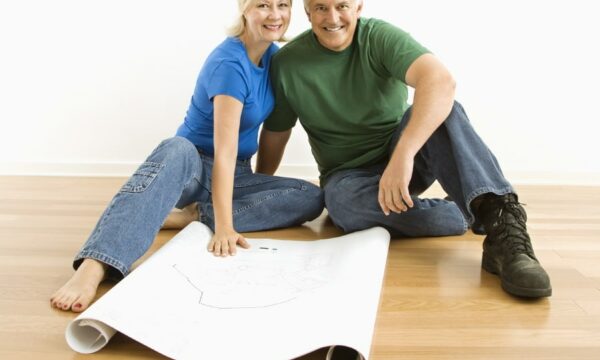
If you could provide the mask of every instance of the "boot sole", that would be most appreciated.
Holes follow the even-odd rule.
[[[495,275],[500,277],[501,281],[501,285],[504,290],[510,294],[521,297],[534,298],[548,297],[552,295],[552,288],[525,288],[514,285],[509,282],[505,281],[501,276],[501,272],[498,266],[495,261],[484,252],[482,259],[482,268],[488,272]]]

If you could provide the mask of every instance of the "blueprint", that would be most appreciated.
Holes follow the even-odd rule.
[[[198,303],[204,306],[223,309],[259,308],[273,306],[292,300],[304,293],[315,290],[327,284],[333,253],[294,254],[291,249],[280,250],[275,247],[260,246],[243,252],[243,255],[233,261],[216,258],[211,261],[186,264],[173,264],[173,269],[186,279],[190,286],[198,291]]]
[[[223,258],[214,256],[205,249],[212,235],[209,227],[195,221],[184,229],[130,274],[69,324],[66,333],[67,342],[76,352],[89,353],[100,351],[117,331],[171,358],[182,359],[255,359],[290,359],[330,345],[343,345],[355,348],[365,358],[369,357],[375,321],[389,244],[389,234],[383,228],[374,228],[331,239],[303,241],[263,239],[248,239],[251,249],[238,249],[237,255]]]

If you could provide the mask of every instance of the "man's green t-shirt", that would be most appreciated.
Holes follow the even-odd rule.
[[[404,80],[407,70],[414,60],[428,51],[405,32],[381,20],[360,18],[352,44],[341,52],[331,51],[320,44],[311,30],[304,32],[279,50],[273,57],[271,70],[273,87],[275,92],[275,108],[264,124],[265,128],[272,131],[286,131],[294,126],[298,117],[308,136],[313,155],[319,167],[322,187],[330,175],[338,170],[364,167],[385,160],[388,155],[388,147],[394,132],[407,108],[408,90]]]

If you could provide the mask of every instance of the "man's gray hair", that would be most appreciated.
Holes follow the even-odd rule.
[[[309,7],[310,0],[304,0],[304,8],[307,9],[308,9],[308,5]],[[360,3],[361,3],[364,1],[362,0],[353,0]]]

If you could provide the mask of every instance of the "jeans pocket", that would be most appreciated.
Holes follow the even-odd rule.
[[[124,192],[139,193],[144,191],[148,188],[164,166],[164,164],[149,162],[145,162],[139,167],[129,179],[125,185],[120,189],[120,192]]]

